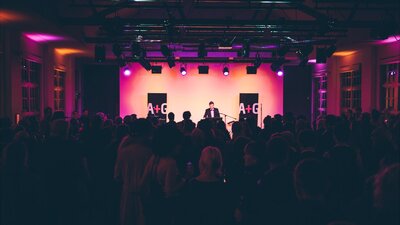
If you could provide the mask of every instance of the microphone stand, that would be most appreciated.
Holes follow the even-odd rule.
[[[224,121],[226,125],[226,119],[227,117],[232,119],[237,120],[237,119],[233,117],[226,114],[220,112],[220,114],[224,116]]]

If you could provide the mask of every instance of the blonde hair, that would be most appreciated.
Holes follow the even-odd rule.
[[[208,146],[203,149],[200,157],[199,164],[200,173],[213,174],[220,176],[222,175],[222,167],[223,163],[222,156],[220,150],[216,147]]]

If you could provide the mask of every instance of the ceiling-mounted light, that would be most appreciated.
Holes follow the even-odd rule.
[[[139,43],[135,42],[134,41],[131,45],[131,49],[132,57],[134,58],[138,58],[142,56],[143,54],[143,50]]]
[[[172,68],[175,66],[175,60],[173,56],[169,56],[168,58],[167,56],[167,62],[169,67]]]
[[[258,53],[257,53],[254,63],[254,67],[257,68],[259,68],[260,67],[262,62],[261,58]]]
[[[173,68],[175,65],[175,60],[171,50],[165,45],[161,45],[161,52],[164,57],[166,57],[167,61],[168,64],[170,68]]]
[[[244,41],[242,47],[238,52],[238,56],[241,57],[243,57],[248,58],[250,55],[250,45],[249,41]]]
[[[141,66],[142,64],[142,67],[148,71],[149,71],[153,68],[152,67],[150,63],[150,61],[143,57],[141,57],[138,61]]]
[[[218,49],[223,50],[231,50],[232,48],[232,43],[235,38],[231,41],[230,41],[227,39],[221,40],[223,41],[219,44]]]
[[[285,62],[283,58],[279,58],[281,59],[278,59],[272,63],[270,67],[272,71],[276,73],[279,76],[283,76],[283,73],[282,66],[284,63]]]
[[[172,55],[172,53],[170,49],[165,45],[161,45],[161,52],[163,56],[168,57]]]
[[[124,66],[123,73],[125,76],[130,76],[131,75],[131,71],[129,67],[127,65],[125,68]]]
[[[284,57],[289,50],[290,50],[288,46],[280,46],[282,47],[278,48],[277,53],[278,56],[280,57]]]
[[[300,60],[299,66],[305,66],[308,62],[308,58],[309,54],[313,51],[313,47],[312,45],[309,45],[302,47],[295,52]]]
[[[185,76],[187,73],[186,68],[182,66],[181,65],[180,72],[182,76]]]
[[[224,76],[228,76],[229,74],[229,69],[226,65],[223,69],[223,74]]]

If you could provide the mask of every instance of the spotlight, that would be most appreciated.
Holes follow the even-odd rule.
[[[161,45],[161,52],[163,56],[168,57],[172,55],[172,53],[170,49],[165,45]]]
[[[259,68],[261,65],[262,61],[259,55],[260,54],[257,54],[254,62],[254,67]]]
[[[289,47],[287,46],[284,46],[280,47],[277,51],[278,56],[280,57],[284,57],[287,52],[289,51]]]
[[[284,75],[284,73],[280,68],[277,72],[277,75],[280,77]]]
[[[170,68],[173,68],[175,65],[175,60],[171,50],[165,45],[162,45],[161,47],[161,51],[162,55],[166,57],[167,61],[168,64]]]
[[[231,50],[232,48],[232,41],[234,40],[230,41],[227,39],[223,39],[221,43],[219,44],[218,49],[221,50]]]
[[[180,70],[181,75],[184,76],[188,73],[187,72],[185,68],[183,67],[181,67]]]
[[[243,57],[248,58],[250,54],[250,45],[248,41],[245,41],[243,44],[242,48],[238,51],[238,55],[239,57]]]
[[[228,76],[229,75],[229,71],[228,67],[225,66],[223,69],[223,74],[224,76]]]
[[[327,58],[331,57],[336,50],[336,46],[332,45],[327,48],[317,48],[316,51],[316,63],[326,63],[327,59]]]
[[[128,77],[129,76],[131,75],[131,71],[129,67],[127,65],[125,68],[124,66],[123,73],[124,75]]]
[[[148,71],[149,71],[153,68],[152,67],[149,61],[143,57],[142,56],[139,60],[140,65]]]
[[[167,62],[170,68],[173,68],[175,65],[175,60],[173,56],[169,56],[168,58],[167,56]]]
[[[284,59],[278,59],[272,63],[270,67],[272,71],[277,72],[281,70],[281,67],[284,63]]]
[[[308,57],[308,56],[313,50],[313,46],[309,45],[305,46],[297,50],[296,53],[297,54],[299,58],[303,58]]]
[[[309,45],[305,46],[296,51],[296,53],[298,56],[298,57],[300,60],[299,66],[305,66],[308,62],[308,56],[313,50],[313,46]]]
[[[143,56],[143,50],[139,44],[140,43],[134,42],[133,42],[131,46],[131,50],[132,56],[133,58],[137,58]]]

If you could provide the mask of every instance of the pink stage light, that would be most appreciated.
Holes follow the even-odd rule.
[[[38,33],[25,33],[25,36],[30,39],[36,42],[47,42],[56,41],[65,40],[65,38],[58,36],[50,34]]]
[[[123,71],[124,76],[128,76],[127,77],[131,75],[131,71],[129,67],[125,67],[123,70]]]
[[[282,70],[278,70],[277,73],[278,76],[281,77],[285,74],[284,73]]]

